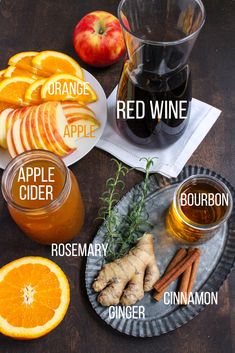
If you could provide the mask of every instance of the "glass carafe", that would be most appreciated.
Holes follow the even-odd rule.
[[[205,11],[201,0],[122,0],[119,6],[118,13],[124,35],[127,51],[119,84],[117,98],[117,124],[120,132],[134,143],[151,145],[159,147],[166,147],[176,141],[184,132],[189,120],[192,95],[191,74],[188,62],[190,53],[205,20]]]

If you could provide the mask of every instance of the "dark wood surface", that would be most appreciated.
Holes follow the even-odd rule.
[[[220,289],[218,306],[210,306],[188,324],[173,332],[157,338],[147,339],[138,339],[119,334],[102,322],[92,309],[88,301],[84,287],[84,277],[85,259],[77,258],[54,258],[68,276],[71,284],[71,305],[65,318],[60,326],[44,338],[28,342],[16,341],[0,336],[0,353],[9,353],[140,353],[144,352],[153,353],[231,353],[235,351],[234,333],[235,319],[235,271]],[[191,57],[191,67],[193,71],[193,80],[194,96],[223,110],[222,115],[189,161],[190,163],[206,166],[225,176],[231,183],[235,184],[235,140],[234,81],[234,43],[235,29],[234,25],[235,9],[235,0],[204,0],[207,11],[207,22],[196,44]],[[0,4],[0,66],[4,68],[10,55],[20,51],[53,49],[66,52],[76,58],[71,39],[73,29],[80,17],[93,10],[102,9],[116,14],[118,1],[114,0],[1,0]],[[78,178],[86,205],[86,222],[82,232],[77,240],[81,242],[91,242],[99,224],[94,222],[99,206],[99,196],[104,187],[105,181],[110,175],[113,169],[109,154],[94,148],[86,157],[71,168]],[[26,238],[10,218],[2,197],[0,195],[0,266],[16,258],[27,255],[37,255],[50,257],[50,248],[38,245]],[[120,63],[106,69],[99,70],[88,68],[103,85],[107,97],[118,82],[121,67]],[[131,187],[142,179],[142,173],[133,171],[127,185]]]

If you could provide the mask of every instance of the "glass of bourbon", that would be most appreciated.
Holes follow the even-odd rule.
[[[211,176],[201,175],[199,176],[192,176],[183,181],[177,188],[174,194],[173,201],[171,205],[166,219],[167,229],[174,238],[182,242],[190,244],[200,244],[210,239],[217,233],[219,229],[228,219],[231,214],[233,207],[233,197],[228,187],[220,180]]]

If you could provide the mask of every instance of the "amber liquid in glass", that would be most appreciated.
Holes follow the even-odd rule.
[[[12,196],[16,204],[22,207],[27,208],[33,209],[42,207],[47,205],[51,202],[57,199],[63,188],[65,181],[65,176],[60,168],[48,161],[42,161],[33,161],[24,165],[21,170],[19,169],[16,174],[13,181],[12,188]],[[32,168],[34,175],[28,177],[26,181],[22,179],[27,174],[27,168]],[[35,173],[36,170],[42,175],[36,176]],[[21,192],[19,189],[23,187],[24,188]],[[23,199],[20,196],[22,193]],[[40,190],[40,196],[39,193],[39,188]]]
[[[84,222],[85,211],[83,202],[77,181],[73,173],[69,170],[67,177],[71,178],[70,189],[66,192],[62,198],[60,197],[64,190],[66,175],[63,170],[54,163],[46,160],[31,161],[22,167],[25,172],[27,167],[37,167],[45,172],[35,179],[35,175],[30,177],[27,182],[19,181],[20,168],[16,173],[12,185],[12,198],[16,206],[8,205],[9,210],[12,217],[22,230],[32,239],[40,243],[45,244],[57,243],[70,241],[73,238],[78,235]],[[42,186],[41,201],[39,198],[33,199],[30,197],[24,200],[20,197],[20,188],[22,185],[30,188],[30,186]],[[52,191],[46,199],[45,195],[43,186],[48,186]],[[49,177],[49,168],[53,168],[53,175],[51,178],[52,182],[48,181]],[[23,196],[27,195],[24,187]],[[35,197],[35,194],[31,192],[31,196]]]
[[[167,227],[170,233],[177,239],[184,242],[191,243],[197,242],[202,243],[206,240],[210,239],[214,234],[213,226],[210,230],[205,227],[209,226],[210,227],[214,224],[219,223],[226,213],[228,206],[224,202],[220,205],[205,203],[201,201],[201,196],[203,193],[207,199],[207,195],[211,194],[213,199],[215,198],[212,196],[222,192],[221,191],[209,183],[202,182],[198,182],[189,185],[182,189],[179,199],[183,193],[188,196],[190,194],[196,195],[194,197],[195,206],[190,204],[180,205],[177,211],[173,202],[170,208],[166,220]]]
[[[222,204],[219,206],[215,205],[209,206],[211,205],[205,205],[191,206],[187,205],[183,206],[181,204],[181,209],[184,215],[191,221],[200,225],[205,225],[212,224],[217,222],[224,216],[227,209],[227,205]],[[186,194],[186,195],[190,193],[195,194],[195,203],[200,204],[199,195],[206,194],[212,194],[216,195],[219,191],[213,186],[205,183],[200,183],[198,184],[189,186],[184,190],[181,191]]]

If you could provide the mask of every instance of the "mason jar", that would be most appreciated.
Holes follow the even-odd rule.
[[[33,150],[24,153],[11,160],[4,172],[2,178],[2,192],[8,206],[8,209],[14,221],[24,232],[31,239],[42,244],[61,243],[67,242],[79,234],[83,225],[85,215],[83,202],[78,183],[73,173],[69,170],[61,159],[51,152],[40,150]]]

